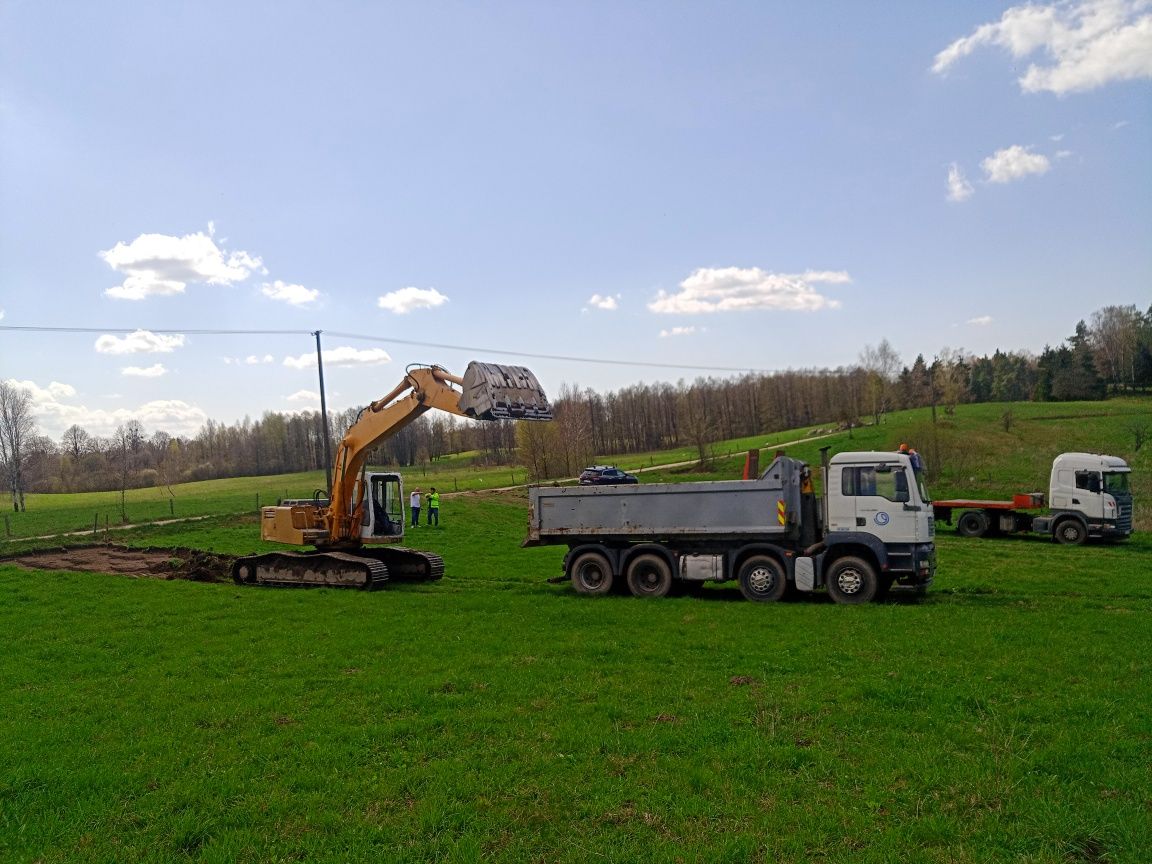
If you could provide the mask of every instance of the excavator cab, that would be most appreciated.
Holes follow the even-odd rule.
[[[400,475],[393,473],[371,473],[366,476],[367,497],[361,523],[361,539],[367,542],[378,542],[403,538],[404,528],[404,513],[402,497],[402,483]]]

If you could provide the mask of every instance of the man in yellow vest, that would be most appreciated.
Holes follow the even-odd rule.
[[[427,497],[428,499],[428,515],[427,524],[430,526],[435,525],[437,528],[439,524],[439,518],[440,496],[435,487],[431,487],[430,492]]]

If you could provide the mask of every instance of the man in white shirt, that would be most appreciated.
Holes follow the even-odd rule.
[[[412,492],[410,496],[411,518],[411,527],[416,528],[419,523],[419,518],[421,510],[421,497],[420,490],[417,486]]]

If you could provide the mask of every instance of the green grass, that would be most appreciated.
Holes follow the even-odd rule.
[[[561,549],[519,549],[527,525],[523,493],[445,496],[440,529],[410,529],[406,542],[444,555],[448,575],[438,584],[394,585],[385,591],[275,590],[0,567],[0,859],[6,862],[549,861],[1111,862],[1152,861],[1152,714],[1147,707],[1152,654],[1152,535],[1141,531],[1125,544],[1066,547],[1028,536],[974,542],[942,533],[937,581],[926,596],[848,608],[817,597],[768,606],[743,602],[734,587],[709,588],[702,597],[644,601],[620,597],[588,599],[544,580],[560,574]],[[1014,407],[1014,425],[1003,430],[1003,406],[963,406],[936,431],[948,444],[997,455],[939,478],[947,494],[1014,491],[1045,485],[1051,455],[1069,449],[1105,450],[1132,460],[1138,502],[1152,500],[1146,451],[1125,444],[1125,425],[1148,415],[1146,400]],[[191,512],[214,515],[201,521],[136,528],[113,536],[128,544],[245,553],[260,548],[254,495],[308,494],[315,476],[205,483],[177,491]],[[836,450],[886,448],[932,435],[926,412],[908,412],[845,436],[788,448],[810,462],[824,443]],[[34,501],[41,532],[81,518],[92,498],[63,496]],[[744,441],[707,473],[653,472],[663,479],[735,476]],[[50,545],[26,539],[3,546],[6,553]]]
[[[1142,862],[1152,857],[1152,722],[1146,705],[1152,653],[1152,538],[1142,534],[1127,544],[1070,548],[1025,538],[993,541],[940,540],[940,577],[925,599],[843,608],[818,597],[769,607],[742,602],[731,588],[707,590],[704,597],[650,602],[618,597],[591,600],[543,580],[559,573],[559,549],[518,549],[526,521],[522,496],[489,494],[445,500],[442,528],[410,531],[409,542],[444,554],[449,574],[438,584],[396,585],[384,591],[278,590],[25,570],[0,563],[0,785],[0,860],[19,862],[190,861],[709,861]],[[250,548],[254,524],[219,519],[128,534],[139,545],[195,545],[227,552]]]

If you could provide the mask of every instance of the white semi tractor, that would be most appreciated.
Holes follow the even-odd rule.
[[[828,458],[824,451],[822,496],[815,495],[809,465],[780,453],[758,480],[587,487],[535,487],[530,490],[529,532],[524,546],[568,545],[562,568],[578,593],[597,596],[624,587],[637,597],[664,597],[677,587],[735,580],[747,600],[776,601],[792,590],[811,592],[823,589],[838,603],[864,603],[883,595],[893,584],[926,587],[933,579],[936,563],[932,506],[907,455],[893,452],[844,452]]]
[[[956,532],[965,537],[979,537],[1021,532],[1033,532],[1050,536],[1059,543],[1077,545],[1084,543],[1088,538],[1125,539],[1131,535],[1133,527],[1133,498],[1130,485],[1130,467],[1120,457],[1085,453],[1066,453],[1056,456],[1052,465],[1047,503],[1043,492],[1018,493],[1010,500],[986,500],[958,498],[934,502],[936,519],[949,523],[957,512]]]

